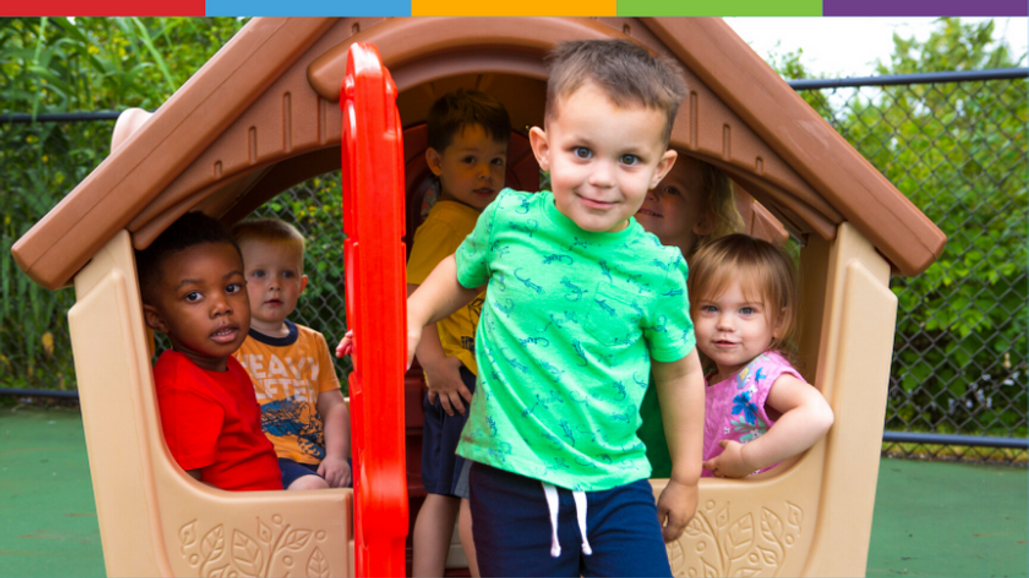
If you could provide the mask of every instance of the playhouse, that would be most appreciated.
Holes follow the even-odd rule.
[[[197,209],[232,224],[288,187],[340,167],[343,116],[339,104],[349,47],[356,42],[375,44],[398,89],[396,103],[403,128],[407,234],[410,239],[424,193],[424,118],[435,97],[460,86],[494,94],[509,110],[515,131],[509,151],[508,185],[534,191],[540,177],[523,128],[543,123],[546,75],[542,56],[558,41],[586,38],[629,38],[682,63],[689,92],[675,122],[671,143],[685,153],[718,166],[745,192],[743,207],[750,232],[775,239],[787,231],[801,241],[802,304],[798,340],[807,379],[823,392],[837,417],[830,434],[793,464],[770,477],[751,481],[701,480],[698,512],[682,537],[667,547],[674,575],[864,575],[867,556],[895,324],[896,299],[888,286],[890,274],[919,275],[941,254],[945,236],[817,114],[725,24],[718,19],[548,18],[259,18],[250,22],[154,114],[128,110],[117,122],[110,156],[13,247],[15,261],[35,282],[52,289],[74,284],[78,301],[68,315],[107,575],[354,575],[354,494],[350,490],[230,493],[206,487],[186,475],[171,459],[161,433],[133,256],[183,213]],[[417,500],[419,438],[408,435],[408,493]],[[414,373],[407,377],[406,403],[419,407],[420,386]],[[369,478],[367,488],[377,492],[379,479]],[[417,434],[421,425],[408,420],[407,429]],[[652,480],[657,495],[664,481]]]

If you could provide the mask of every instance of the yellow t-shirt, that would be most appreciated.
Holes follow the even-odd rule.
[[[440,261],[454,253],[468,234],[472,232],[480,213],[472,208],[454,201],[439,201],[433,206],[424,222],[416,231],[411,254],[407,266],[407,283],[421,285]],[[442,346],[446,355],[459,358],[472,373],[478,373],[475,358],[475,334],[485,296],[484,291],[467,306],[436,324]]]
[[[233,356],[243,365],[254,384],[257,400],[261,408],[262,429],[273,444],[278,457],[290,459],[300,463],[319,464],[325,456],[325,446],[323,422],[317,411],[317,399],[321,392],[339,390],[340,386],[326,342],[322,334],[309,328],[286,321],[291,334],[281,338],[267,336],[252,329],[243,344]]]

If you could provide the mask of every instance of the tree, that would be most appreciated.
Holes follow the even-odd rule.
[[[912,279],[895,278],[891,285],[900,302],[887,426],[927,431],[1026,435],[1027,250],[1026,245],[1027,183],[1027,84],[1025,79],[979,82],[947,82],[865,88],[844,99],[838,94],[831,99],[804,97],[913,202],[949,236],[945,254],[922,275]],[[926,42],[894,35],[895,50],[889,61],[877,65],[879,75],[1014,67],[1024,62],[1025,54],[1014,60],[1007,44],[993,39],[993,21],[966,25],[956,18],[941,18]],[[795,53],[772,59],[779,72],[791,78],[810,76]]]

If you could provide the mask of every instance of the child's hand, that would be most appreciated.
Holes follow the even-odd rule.
[[[670,479],[657,501],[658,516],[662,529],[663,538],[666,543],[671,542],[679,538],[687,525],[695,514],[698,502],[698,484],[686,484]]]
[[[336,351],[336,357],[341,357],[352,354],[354,350],[353,330],[348,330],[337,346]]]
[[[732,440],[721,440],[718,445],[724,449],[722,454],[703,463],[702,467],[711,471],[715,477],[732,478],[742,478],[750,475],[760,468],[749,466],[743,455],[744,445]]]
[[[455,409],[458,413],[465,414],[465,407],[463,401],[470,403],[473,395],[460,377],[461,360],[455,357],[444,356],[438,363],[423,366],[427,375],[428,395],[429,404],[433,404],[438,396],[444,410],[449,416],[453,416]]]
[[[329,485],[330,488],[337,488],[346,487],[350,485],[352,473],[351,468],[346,459],[333,456],[326,456],[317,469],[317,473],[323,477]]]

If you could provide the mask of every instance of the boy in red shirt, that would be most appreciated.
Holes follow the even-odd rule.
[[[261,430],[260,412],[249,375],[231,355],[246,338],[251,319],[240,251],[230,233],[220,222],[201,213],[188,213],[171,225],[145,250],[135,252],[146,325],[167,335],[173,348],[162,353],[153,370],[165,440],[176,462],[193,478],[225,490],[282,490],[281,477],[273,447]]]

